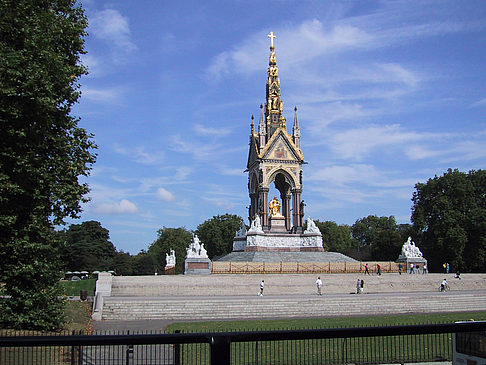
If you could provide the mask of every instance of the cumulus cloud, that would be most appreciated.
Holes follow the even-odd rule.
[[[98,213],[109,214],[116,214],[137,213],[138,209],[136,205],[128,200],[123,199],[119,202],[111,203],[103,203],[95,205],[93,210]]]
[[[94,16],[90,17],[90,29],[95,37],[105,41],[116,48],[124,50],[128,52],[135,50],[137,47],[131,40],[131,32],[127,18],[123,16],[116,9],[106,9],[95,14]]]
[[[176,200],[174,195],[170,192],[167,190],[163,188],[159,188],[156,194],[159,199],[167,202],[171,202]]]

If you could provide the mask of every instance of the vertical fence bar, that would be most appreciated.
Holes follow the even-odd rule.
[[[181,344],[175,344],[173,347],[173,364],[175,365],[179,365],[181,364],[180,349]],[[176,333],[180,333],[182,331],[178,330],[173,331]]]

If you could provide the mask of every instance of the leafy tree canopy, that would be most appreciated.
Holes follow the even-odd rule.
[[[351,227],[348,225],[339,225],[332,221],[327,221],[321,222],[317,219],[315,222],[320,231],[322,235],[323,243],[326,250],[333,252],[338,252],[346,254],[351,250],[355,249],[359,246],[359,242],[352,237]]]
[[[189,245],[193,237],[192,233],[183,227],[177,228],[168,228],[164,227],[158,231],[158,238],[149,246],[148,253],[152,258],[155,269],[159,273],[163,273],[166,263],[166,254],[170,254],[171,249],[175,250],[176,260],[175,273],[178,274],[183,273],[183,265],[186,255],[186,249]]]
[[[156,269],[155,263],[152,255],[148,254],[146,251],[142,250],[142,251],[133,257],[134,262],[133,263],[133,275],[153,275]]]
[[[473,170],[468,173],[450,169],[443,176],[431,178],[425,183],[416,184],[413,196],[412,221],[415,229],[422,233],[421,248],[429,261],[429,267],[439,271],[442,263],[449,262],[453,270],[470,271],[484,271],[486,267],[486,170]]]
[[[204,245],[207,251],[209,258],[213,258],[219,256],[232,252],[233,246],[233,241],[236,231],[240,229],[243,220],[240,216],[228,214],[215,216],[211,219],[207,220],[198,226],[196,232],[200,240]]]
[[[393,216],[387,217],[379,217],[372,215],[357,220],[352,227],[352,234],[355,239],[359,241],[360,248],[369,248],[371,252],[373,260],[396,260],[400,253],[403,242],[397,226],[395,218]]]
[[[62,325],[63,302],[59,300],[60,289],[57,283],[60,274],[60,261],[56,259],[60,245],[53,236],[53,224],[59,224],[67,217],[76,217],[81,209],[80,203],[87,200],[84,196],[89,190],[87,185],[79,182],[78,177],[88,175],[95,158],[93,137],[78,125],[78,119],[70,115],[73,104],[77,102],[80,94],[78,80],[87,70],[80,64],[80,55],[84,53],[84,40],[87,21],[82,8],[73,0],[44,1],[28,0],[0,0],[0,133],[2,142],[0,146],[0,281],[4,282],[6,294],[12,297],[7,301],[2,301],[1,320],[11,326],[51,329]]]
[[[114,246],[109,240],[109,231],[101,226],[100,222],[94,221],[87,221],[80,224],[73,224],[64,233],[66,244],[64,251],[64,260],[66,270],[75,271],[83,270],[92,271],[96,270],[101,271],[114,269],[113,260],[116,254],[116,250]]]

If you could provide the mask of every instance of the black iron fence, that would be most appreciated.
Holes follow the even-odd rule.
[[[166,364],[348,364],[385,364],[412,362],[451,361],[453,333],[460,332],[486,331],[486,322],[466,322],[468,323],[415,325],[380,327],[371,327],[264,331],[155,334],[105,334],[83,335],[77,334],[49,336],[0,336],[0,363],[8,365],[19,364],[74,364],[78,365],[99,364],[141,364],[145,365]]]

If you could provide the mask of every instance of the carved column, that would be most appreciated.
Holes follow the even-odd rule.
[[[269,188],[262,188],[260,193],[261,199],[262,204],[260,212],[261,216],[261,221],[262,227],[269,227],[269,215],[268,208],[269,210],[268,203],[268,196]]]
[[[281,196],[282,202],[282,213],[285,217],[285,225],[287,230],[291,230],[291,213],[290,204],[291,194],[286,194],[285,196]]]
[[[255,217],[258,212],[258,197],[257,193],[252,193],[254,194],[250,194],[250,198],[251,202],[250,203],[249,218],[250,224]]]
[[[300,213],[300,206],[302,189],[295,189],[292,191],[293,201],[293,225],[298,228],[303,226],[302,223],[302,217]]]

